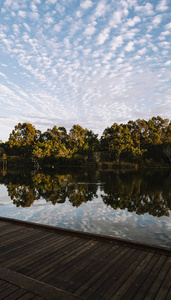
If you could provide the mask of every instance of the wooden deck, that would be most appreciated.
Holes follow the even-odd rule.
[[[33,299],[37,300],[42,299],[59,300],[90,299],[94,300],[99,299],[107,300],[112,299],[126,299],[149,300],[154,299],[158,300],[171,299],[171,250],[160,247],[155,247],[139,243],[129,242],[124,240],[97,235],[81,233],[74,231],[45,226],[4,218],[0,218],[0,300]]]

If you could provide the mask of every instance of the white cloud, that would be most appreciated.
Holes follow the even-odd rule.
[[[102,1],[98,2],[95,12],[95,17],[98,18],[105,15],[106,12],[108,8],[106,1],[107,0],[100,0]]]
[[[154,44],[151,42],[149,42],[148,45],[154,52],[157,52],[158,51],[158,47]]]
[[[143,55],[147,52],[147,48],[145,47],[141,49],[138,51],[138,53],[139,55]]]
[[[152,4],[148,2],[144,7],[145,11],[147,15],[153,15],[154,13],[153,9],[153,5]]]
[[[60,32],[62,27],[60,24],[56,24],[54,25],[54,29],[56,32]]]
[[[11,6],[11,5],[13,1],[14,0],[5,0],[4,5],[7,6]]]
[[[170,49],[170,43],[166,41],[158,43],[159,46],[165,48],[166,49]]]
[[[86,35],[90,36],[94,34],[96,30],[96,27],[95,29],[96,22],[91,23],[93,24],[88,24],[88,25],[85,30],[84,33]]]
[[[26,23],[23,23],[24,26],[29,33],[31,30],[30,26]]]
[[[64,14],[65,10],[65,6],[61,5],[62,4],[57,3],[55,9],[56,7],[56,11],[58,11],[61,15],[62,16]]]
[[[110,26],[114,27],[121,23],[122,15],[122,11],[118,10],[114,12],[111,20],[110,21]]]
[[[19,30],[19,26],[17,24],[13,24],[13,30],[15,35],[18,35],[20,31]]]
[[[36,12],[31,12],[30,11],[29,16],[32,20],[38,20],[39,18],[39,14]]]
[[[161,32],[162,37],[163,36],[166,36],[170,34],[171,34],[171,33],[168,29],[167,31]]]
[[[18,16],[23,17],[21,18],[25,18],[27,14],[26,11],[18,11]]]
[[[134,32],[129,31],[125,33],[124,36],[125,39],[133,39],[136,33]]]
[[[120,63],[119,64],[123,62],[123,58],[119,57],[116,61],[116,63]]]
[[[137,4],[137,0],[127,0],[129,7],[135,6],[136,8]]]
[[[114,50],[115,50],[123,44],[123,38],[120,34],[120,36],[114,37],[111,43],[111,49]]]
[[[48,24],[53,24],[54,23],[54,19],[52,17],[48,16],[45,17],[45,22]]]
[[[165,63],[166,66],[170,66],[171,64],[171,60],[170,60],[166,62]]]
[[[152,4],[148,2],[145,6],[136,6],[135,9],[136,12],[140,12],[144,15],[146,16],[147,14],[147,16],[152,15],[154,14],[153,7],[153,5]]]
[[[76,13],[76,17],[79,18],[83,17],[82,16],[82,13],[79,9]]]
[[[7,77],[4,73],[0,72],[0,76],[5,77],[3,78],[7,78]]]
[[[47,0],[46,3],[47,4],[54,4],[58,1],[56,0]]]
[[[167,5],[167,0],[161,0],[159,4],[157,5],[156,10],[159,11],[163,12],[167,10],[169,7]]]
[[[167,24],[165,26],[166,29],[171,29],[171,22]]]
[[[12,4],[12,9],[15,10],[19,10],[22,5],[22,4],[17,1],[13,1]]]
[[[110,31],[110,28],[109,27],[105,29],[101,32],[100,33],[97,38],[97,44],[100,45],[101,45],[108,39]]]
[[[134,50],[134,41],[133,43],[132,41],[128,43],[125,47],[125,51],[130,52]]]
[[[80,5],[81,8],[86,9],[90,8],[93,4],[91,0],[84,0],[86,1],[82,1]]]
[[[160,24],[162,20],[162,16],[160,15],[155,16],[152,21],[152,22],[155,27]]]
[[[33,1],[30,5],[31,9],[33,12],[37,12],[38,9],[34,2]]]
[[[132,19],[128,19],[128,23],[127,21],[128,26],[132,27],[136,25],[135,24],[139,23],[140,21],[141,23],[141,19],[137,16],[136,16]]]

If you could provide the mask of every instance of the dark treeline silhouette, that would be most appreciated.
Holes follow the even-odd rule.
[[[156,163],[167,164],[171,164],[171,122],[167,119],[162,119],[160,116],[151,118],[147,121],[143,119],[139,119],[135,121],[130,121],[126,124],[120,124],[114,123],[111,127],[107,127],[100,138],[91,130],[85,129],[78,125],[74,125],[69,132],[63,127],[59,127],[55,126],[43,133],[35,128],[31,123],[22,123],[17,124],[9,137],[8,141],[0,144],[0,156],[3,161],[8,157],[16,156],[21,158],[34,159],[40,164],[53,164],[57,163],[64,164],[70,162],[78,165],[88,163],[113,162],[117,163],[124,162],[128,163],[149,164]]]
[[[114,172],[98,171],[90,171],[61,174],[52,173],[45,173],[41,172],[34,174],[34,172],[30,173],[11,173],[7,172],[0,176],[0,183],[5,185],[8,191],[8,194],[16,207],[28,207],[38,200],[43,198],[47,202],[51,202],[54,206],[63,203],[68,199],[72,206],[78,207],[83,203],[94,200],[100,193],[103,203],[114,209],[126,209],[131,212],[141,215],[145,213],[158,217],[163,216],[169,216],[171,207],[171,176],[169,169],[160,171],[155,169],[153,170],[131,171],[127,172],[119,170]]]

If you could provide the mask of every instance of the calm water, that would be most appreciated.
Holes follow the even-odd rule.
[[[112,172],[102,171],[92,171],[68,172],[64,174],[55,172],[49,174],[40,172],[29,174],[31,173],[8,172],[0,173],[0,216],[8,217],[66,228],[113,236],[131,240],[149,243],[156,245],[171,247],[171,170],[147,170],[145,171],[116,171]]]

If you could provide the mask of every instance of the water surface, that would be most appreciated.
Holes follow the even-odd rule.
[[[124,170],[110,172],[106,171],[81,171],[71,171],[63,173],[55,171],[52,173],[47,173],[39,172],[35,173],[6,172],[0,174],[0,216],[12,218],[56,226],[71,229],[113,236],[131,240],[164,246],[171,247],[171,217],[170,213],[171,207],[171,171],[169,170],[124,171]]]

